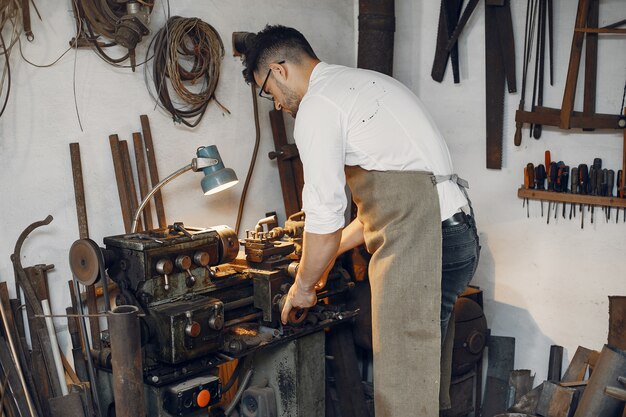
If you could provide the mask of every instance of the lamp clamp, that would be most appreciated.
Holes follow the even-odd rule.
[[[219,163],[219,160],[214,158],[201,157],[197,157],[192,159],[191,166],[192,170],[195,172],[202,170],[202,169],[216,165]]]

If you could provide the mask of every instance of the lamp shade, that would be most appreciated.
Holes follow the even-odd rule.
[[[226,189],[237,184],[238,183],[238,179],[234,171],[230,168],[226,168],[222,161],[218,149],[215,145],[213,145],[198,148],[197,155],[200,158],[211,158],[219,161],[214,165],[203,168],[202,169],[204,176],[201,181],[202,188],[205,195],[209,195]]]

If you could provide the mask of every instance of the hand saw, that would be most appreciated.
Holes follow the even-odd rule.
[[[516,92],[515,57],[515,52],[510,4],[510,0],[487,0],[485,6],[485,43],[486,65],[486,168],[502,169],[502,145],[504,104],[504,86],[506,81],[509,93]]]
[[[440,83],[443,79],[449,57],[452,64],[454,79],[455,84],[460,82],[458,56],[458,46],[457,41],[460,34],[470,17],[479,0],[470,0],[461,15],[462,5],[462,0],[442,0],[440,10],[435,56],[431,73],[432,78]]]

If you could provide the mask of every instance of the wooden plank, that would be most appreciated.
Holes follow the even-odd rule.
[[[522,198],[549,201],[557,202],[586,204],[604,206],[626,208],[626,198],[595,196],[589,195],[565,193],[561,193],[550,191],[536,190],[520,188],[518,191],[518,197]]]
[[[622,129],[619,125],[620,115],[603,114],[597,113],[592,115],[586,116],[581,112],[573,112],[571,116],[568,129]],[[561,114],[561,110],[547,107],[536,106],[534,111],[529,111],[517,110],[515,118],[516,122],[540,124],[547,126],[552,126],[559,127]]]
[[[583,114],[587,117],[591,116],[595,113],[596,107],[596,86],[597,72],[598,50],[598,33],[590,33],[586,36],[585,47],[585,70],[584,85]],[[587,28],[597,28],[599,17],[599,0],[591,0],[587,22]],[[588,127],[586,130],[594,130]]]
[[[76,205],[77,215],[79,230],[80,239],[89,237],[86,206],[83,179],[81,158],[80,157],[80,148],[78,143],[70,143],[70,149],[72,170]]]
[[[140,117],[144,142],[148,164],[151,182],[151,187],[155,186],[160,182],[156,160],[155,153],[149,120],[147,115],[141,115]],[[162,195],[160,190],[154,194],[155,209],[156,210],[159,228],[166,228],[167,224]]]
[[[136,210],[138,206],[137,195],[134,178],[131,166],[128,144],[126,140],[123,140],[119,142],[120,148],[120,154],[122,161],[122,167],[124,175],[124,181],[126,189],[126,196],[128,200],[128,205],[130,213],[131,225],[135,215]],[[138,219],[137,226],[137,231],[143,230],[141,219]]]
[[[117,135],[114,134],[109,136],[109,140],[110,144],[113,163],[118,192],[124,226],[125,232],[129,233],[131,228],[132,216],[130,208],[128,203],[129,199],[127,195],[127,191],[124,178],[124,173],[123,162],[120,149],[119,139]]]
[[[584,33],[574,31],[570,53],[570,57],[561,110],[560,122],[559,127],[562,129],[569,129],[574,104],[577,81],[578,77],[584,37]],[[582,28],[586,27],[587,18],[589,9],[590,0],[579,0],[575,24],[575,28]]]
[[[288,143],[287,138],[282,111],[272,110],[269,114],[275,148],[277,165],[279,174],[286,214],[287,216],[299,212],[302,207],[301,197],[302,187],[299,183],[297,173],[299,158],[295,145]]]
[[[608,34],[626,34],[626,29],[620,28],[576,28],[574,32],[585,33]]]
[[[133,133],[133,141],[135,158],[140,194],[141,202],[150,191],[148,183],[147,170],[145,156],[144,152],[145,152],[141,133],[137,132]],[[151,208],[150,202],[147,202],[143,211],[143,217],[146,230],[151,230],[153,226]]]

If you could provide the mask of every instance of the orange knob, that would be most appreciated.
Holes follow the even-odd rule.
[[[200,408],[204,408],[208,406],[210,402],[211,396],[210,392],[206,389],[202,389],[198,394],[196,400],[197,404]]]

